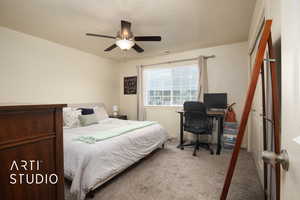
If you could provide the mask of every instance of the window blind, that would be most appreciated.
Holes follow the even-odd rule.
[[[182,105],[186,101],[193,101],[197,100],[198,92],[198,81],[199,71],[197,64],[187,65],[173,67],[159,68],[154,68],[144,69],[143,74],[144,104],[145,106],[158,105]]]

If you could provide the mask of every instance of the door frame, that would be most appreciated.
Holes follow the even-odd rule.
[[[254,51],[256,46],[258,46],[258,44],[263,27],[265,23],[265,10],[262,6],[259,12],[258,11],[259,19],[254,28],[255,32],[253,36],[250,38],[249,39],[248,59],[249,60],[248,75],[248,76],[249,81],[251,77],[252,67],[251,57]],[[247,128],[247,148],[248,152],[250,152],[252,151],[251,146],[251,134],[248,134],[252,132],[253,116],[253,112],[251,112],[248,125]]]

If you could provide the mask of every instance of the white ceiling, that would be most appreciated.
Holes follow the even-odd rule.
[[[247,40],[250,23],[255,3],[255,0],[0,0],[0,26],[4,26],[19,31],[52,41],[87,52],[104,57],[120,60],[128,58],[136,58],[149,56],[162,55],[167,50],[174,52],[219,45]],[[162,35],[162,42],[136,42],[145,49],[145,53],[139,54],[132,50],[126,52],[119,49],[115,49],[110,52],[104,52],[103,50],[115,42],[113,39],[86,37],[85,32],[111,35],[115,36],[120,27],[120,19],[128,20],[132,22],[132,30],[135,35]]]

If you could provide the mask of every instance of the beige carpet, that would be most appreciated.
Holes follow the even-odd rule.
[[[224,152],[219,156],[215,155],[210,155],[208,151],[204,150],[197,152],[197,157],[193,157],[191,147],[184,150],[177,149],[174,143],[167,145],[165,149],[158,150],[154,152],[146,158],[113,179],[103,186],[96,190],[94,200],[215,200],[219,199],[231,154]],[[263,192],[254,163],[249,153],[242,151],[239,158],[237,169],[236,169],[228,197],[231,200],[258,200],[263,199]],[[69,192],[69,184],[66,183],[65,192],[65,200],[71,200]]]

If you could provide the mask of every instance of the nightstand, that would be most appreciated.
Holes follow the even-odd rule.
[[[115,118],[125,120],[127,120],[127,115],[119,115],[113,116],[115,115],[109,115],[109,118]]]

